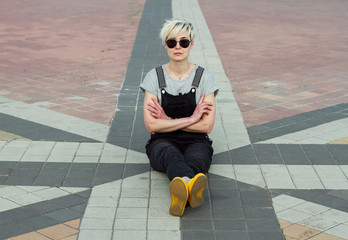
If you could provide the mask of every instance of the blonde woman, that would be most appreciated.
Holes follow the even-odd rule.
[[[212,131],[214,124],[216,107],[215,102],[215,96],[218,91],[215,79],[210,72],[188,61],[189,54],[194,45],[195,34],[192,24],[186,20],[178,19],[166,20],[160,33],[162,41],[170,59],[169,63],[163,65],[148,72],[140,87],[145,92],[144,105],[144,121],[151,138],[146,145],[146,151],[151,165],[154,170],[166,173],[170,181],[169,189],[172,201],[169,210],[170,214],[177,216],[183,215],[187,202],[194,208],[201,206],[203,202],[203,192],[207,182],[206,176],[211,164],[213,152],[212,143],[207,134]]]

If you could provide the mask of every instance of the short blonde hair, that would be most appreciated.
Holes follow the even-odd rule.
[[[184,19],[169,19],[171,20],[166,20],[160,32],[160,37],[162,41],[163,44],[165,44],[166,40],[172,38],[176,38],[174,37],[178,35],[185,31],[187,31],[191,41],[194,40],[195,35],[194,31],[193,26],[190,22]]]

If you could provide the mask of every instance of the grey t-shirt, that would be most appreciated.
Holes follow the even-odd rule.
[[[188,78],[181,80],[175,80],[169,76],[163,64],[162,66],[163,70],[166,84],[165,88],[166,92],[172,95],[179,95],[179,93],[183,94],[187,93],[191,90],[193,81],[198,65],[196,65],[194,69]],[[204,92],[206,97],[212,93],[218,94],[218,87],[215,80],[213,76],[210,72],[205,69],[202,76],[200,83],[196,91],[196,104]],[[158,80],[156,70],[155,68],[148,72],[140,86],[143,91],[147,91],[157,96],[159,100],[161,105],[161,92],[159,88]]]

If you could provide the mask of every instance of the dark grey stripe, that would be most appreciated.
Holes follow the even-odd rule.
[[[254,143],[267,140],[273,138],[303,130],[323,124],[348,117],[348,103],[343,103],[337,105],[313,111],[308,112],[285,118],[254,126],[247,128],[250,138],[251,142]]]
[[[348,149],[346,145],[326,145],[304,144],[303,145],[297,144],[253,144],[229,151],[216,154],[213,157],[213,164],[233,164],[238,165],[249,164],[253,165],[262,164],[276,164],[299,165],[348,165]]]
[[[30,121],[11,116],[6,114],[0,113],[0,130],[20,136],[35,141],[60,141],[67,142],[65,141],[72,142],[99,142],[98,140],[92,139],[86,137],[71,133],[44,125]]]
[[[128,164],[88,163],[49,163],[27,162],[18,162],[20,163],[0,161],[0,185],[38,186],[75,187],[86,187],[90,188],[98,185],[143,173],[150,171],[150,167],[149,164]]]
[[[139,89],[139,86],[146,73],[153,68],[169,61],[167,54],[159,38],[159,32],[165,20],[172,17],[171,0],[147,0],[145,4],[131,56],[129,61],[125,78],[119,97],[116,111],[108,135],[107,142],[118,146],[141,152],[146,152],[144,147],[149,135],[146,129],[143,120],[143,95]]]

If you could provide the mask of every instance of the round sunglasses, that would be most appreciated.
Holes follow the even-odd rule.
[[[179,41],[174,40],[176,39],[170,39],[166,41],[167,46],[170,48],[174,48],[177,44],[177,42],[179,42],[180,46],[184,48],[186,48],[190,45],[191,41],[187,39],[183,39]]]

